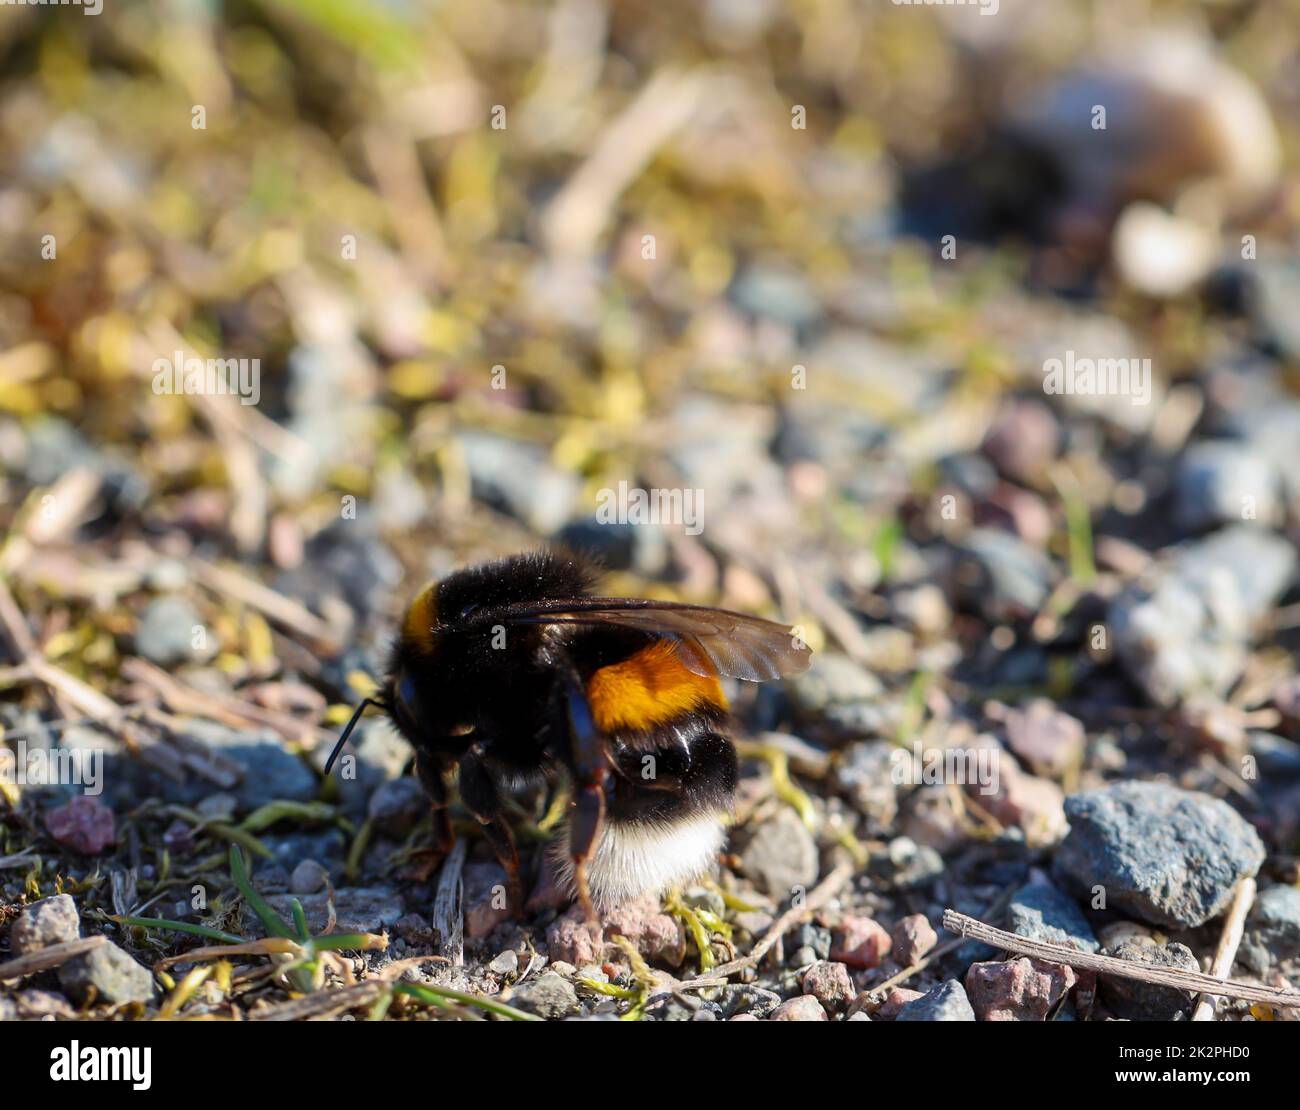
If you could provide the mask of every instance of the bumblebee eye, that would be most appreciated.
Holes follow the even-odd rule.
[[[405,726],[412,725],[419,719],[415,709],[418,704],[418,696],[415,684],[409,675],[403,674],[393,685],[392,707],[399,724]]]

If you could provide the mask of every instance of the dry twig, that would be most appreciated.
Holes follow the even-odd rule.
[[[975,919],[949,909],[944,912],[943,924],[946,929],[963,937],[971,937],[1002,949],[1047,962],[1194,992],[1208,993],[1266,1003],[1274,1006],[1300,1008],[1300,992],[1219,979],[1202,973],[1149,966],[1108,956],[1086,953],[1068,946],[1032,940],[991,927]]]
[[[1225,918],[1221,936],[1209,974],[1217,979],[1226,979],[1231,969],[1243,935],[1245,919],[1254,901],[1257,886],[1253,878],[1247,877],[1241,881],[1235,893],[1233,901]],[[1198,1000],[1191,1021],[1213,1020],[1216,1008],[1216,996],[1203,993]]]
[[[802,905],[792,906],[780,915],[760,940],[747,955],[712,969],[707,974],[708,979],[723,979],[735,973],[757,965],[770,948],[793,926],[809,917],[838,893],[854,872],[850,863],[842,863],[811,891]],[[685,981],[684,986],[692,986],[697,982],[693,979]]]
[[[455,843],[445,861],[439,879],[435,897],[432,925],[439,936],[440,954],[456,967],[463,966],[463,896],[462,871],[468,848],[467,840],[462,836]]]
[[[98,935],[50,945],[39,950],[0,964],[0,982],[24,977],[39,972],[55,968],[108,942],[106,937]]]

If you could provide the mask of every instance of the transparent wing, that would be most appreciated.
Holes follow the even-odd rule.
[[[675,640],[679,658],[694,673],[708,677],[715,673],[747,681],[764,681],[804,672],[810,664],[811,651],[788,626],[752,616],[709,607],[639,599],[589,598],[536,604],[512,611],[505,616],[506,623],[602,625],[633,629]]]

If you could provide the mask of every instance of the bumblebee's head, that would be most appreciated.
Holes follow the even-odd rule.
[[[418,738],[419,723],[422,719],[418,693],[411,676],[411,665],[431,655],[436,637],[438,583],[432,583],[421,590],[408,609],[397,638],[387,676],[375,694],[364,699],[357,707],[340,736],[325,765],[324,772],[328,777],[335,762],[367,708],[373,704],[382,709],[402,734],[413,742]]]
[[[381,688],[382,706],[397,729],[413,743],[418,739],[420,721],[426,718],[421,709],[418,690],[413,679],[407,670],[399,666],[388,677]]]
[[[398,665],[383,682],[376,693],[364,699],[356,708],[340,736],[325,765],[324,772],[328,777],[335,762],[367,708],[373,705],[383,710],[401,733],[412,743],[417,742],[421,731],[421,723],[425,718],[417,688],[408,671]]]
[[[439,594],[442,584],[433,582],[424,587],[416,596],[408,608],[402,624],[399,639],[399,647],[403,654],[428,655],[432,652],[438,635],[439,619]]]

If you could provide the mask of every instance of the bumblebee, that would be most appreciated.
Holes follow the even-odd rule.
[[[737,778],[736,754],[727,733],[730,710],[719,679],[768,680],[806,670],[812,654],[792,629],[764,619],[707,607],[650,600],[591,596],[595,566],[578,556],[545,552],[520,555],[458,571],[421,591],[407,611],[378,694],[359,705],[325,766],[327,773],[368,704],[378,704],[413,747],[415,770],[433,803],[436,847],[447,850],[453,839],[447,811],[446,774],[456,768],[461,801],[474,814],[507,874],[516,915],[524,908],[518,854],[502,805],[508,792],[547,781],[566,781],[572,790],[568,818],[555,847],[560,872],[590,922],[602,911],[635,896],[663,890],[709,869],[725,837],[721,820],[731,805]]]

